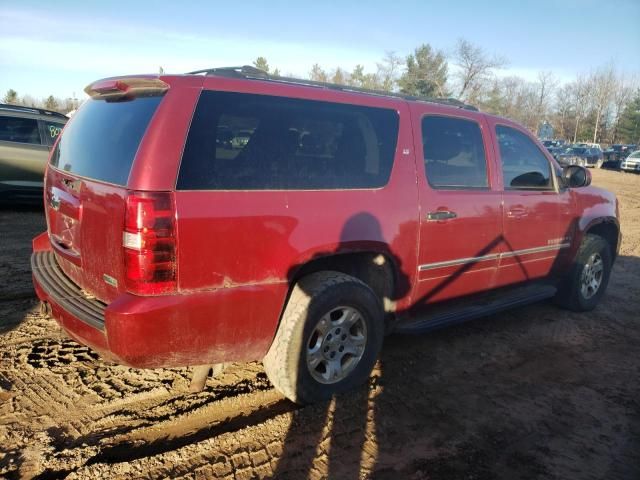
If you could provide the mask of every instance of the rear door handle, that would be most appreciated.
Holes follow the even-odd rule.
[[[427,221],[438,221],[456,218],[458,216],[455,212],[444,210],[440,210],[433,212],[429,212],[427,215]]]

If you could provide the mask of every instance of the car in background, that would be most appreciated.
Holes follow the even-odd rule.
[[[216,142],[216,146],[226,149],[232,149],[233,134],[230,128],[222,126],[217,128]]]
[[[596,143],[587,143],[581,142],[583,143],[578,143],[573,146],[589,148],[594,148],[599,150],[602,151],[600,144]]]
[[[232,147],[235,149],[240,149],[247,145],[248,142],[251,137],[252,132],[247,130],[242,130],[235,135],[231,141]]]
[[[554,146],[549,146],[551,147],[546,147],[547,151],[557,160],[557,156],[565,151],[566,149],[562,147]]]
[[[636,172],[640,172],[640,150],[638,150],[628,155],[623,161],[622,159],[620,167],[622,171]]]
[[[572,165],[577,165],[587,167],[592,167],[601,168],[604,161],[602,152],[599,148],[579,146],[580,144],[571,147],[556,156],[554,156],[559,163],[563,166]]]
[[[60,134],[68,119],[64,114],[53,111],[7,104],[0,104],[0,201],[23,202],[33,200],[40,201],[42,197],[44,172],[50,150]]]
[[[614,144],[608,149],[603,152],[604,158],[604,163],[603,165],[605,168],[620,169],[622,161],[626,158],[633,152],[636,150],[637,146],[633,144]]]

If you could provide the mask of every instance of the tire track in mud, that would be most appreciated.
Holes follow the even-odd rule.
[[[218,378],[209,380],[203,393],[187,393],[190,369],[137,370],[103,362],[90,350],[68,339],[53,320],[41,316],[30,298],[0,302],[0,478],[223,478],[227,479],[272,478],[430,478],[436,480],[466,478],[640,478],[640,384],[639,264],[640,246],[640,177],[597,171],[594,177],[620,191],[624,241],[605,302],[594,312],[583,316],[561,311],[548,304],[530,306],[419,338],[390,340],[365,392],[342,396],[330,404],[299,407],[287,401],[270,386],[259,363],[233,364]],[[14,255],[28,249],[15,246],[0,255],[1,265],[9,265]],[[21,276],[20,285],[30,284],[21,265],[7,270]],[[23,239],[14,234],[9,241],[20,243]],[[0,213],[2,221],[13,217]]]
[[[27,321],[0,353],[0,358],[11,367],[2,373],[12,390],[21,392],[16,409],[34,422],[33,427],[45,433],[41,449],[28,447],[29,435],[24,436],[23,456],[28,457],[21,468],[40,478],[63,478],[79,468],[97,464],[109,464],[121,457],[126,461],[161,454],[211,438],[241,430],[248,426],[293,411],[296,407],[273,390],[259,364],[232,366],[218,379],[210,380],[204,392],[193,394],[185,393],[189,373],[187,369],[159,370],[137,370],[104,363],[90,350],[62,336],[47,338],[28,334],[38,331],[41,323],[51,321],[37,316]],[[32,459],[46,456],[46,467]],[[5,465],[0,474],[11,473]]]

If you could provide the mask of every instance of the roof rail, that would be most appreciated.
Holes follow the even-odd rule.
[[[48,115],[68,119],[67,116],[59,112],[33,107],[29,107],[17,105],[9,104],[0,104],[0,111],[10,111],[22,113],[27,113],[43,115]]]
[[[274,82],[316,87],[355,93],[395,98],[412,101],[424,102],[440,104],[469,110],[478,111],[476,107],[465,103],[459,100],[451,98],[436,98],[416,96],[395,92],[391,92],[383,91],[319,81],[272,75],[265,71],[252,66],[244,65],[246,66],[227,67],[223,67],[199,70],[190,72],[187,74],[201,74],[233,78],[270,81]]]

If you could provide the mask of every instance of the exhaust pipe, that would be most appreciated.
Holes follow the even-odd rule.
[[[206,381],[210,374],[212,378],[214,378],[222,373],[226,367],[226,363],[215,364],[201,365],[194,367],[192,379],[189,388],[189,392],[200,392],[205,388]]]

